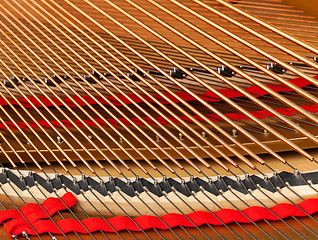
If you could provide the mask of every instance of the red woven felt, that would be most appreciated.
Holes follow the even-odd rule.
[[[269,117],[276,117],[269,112],[265,110],[261,110],[259,111],[250,111],[250,113],[259,119]],[[241,113],[225,113],[224,115],[232,119],[237,120],[249,119],[250,118]],[[294,115],[298,112],[291,108],[287,108],[283,109],[279,108],[273,109],[283,115],[290,116]],[[299,106],[306,110],[310,112],[318,112],[318,105],[303,105]],[[207,114],[206,116],[212,121],[219,121],[222,119],[216,114]],[[51,128],[49,124],[43,120],[38,120],[37,123],[44,127]],[[117,121],[111,118],[105,120],[112,125],[115,126],[120,125]],[[86,120],[82,120],[89,126],[95,127],[97,125],[91,120]],[[169,123],[161,117],[154,118],[163,125],[167,124]],[[131,118],[131,121],[138,125],[144,125],[139,119],[135,118]],[[12,122],[8,121],[4,123],[6,123],[10,129],[16,129],[15,125]],[[27,125],[23,122],[19,122],[18,125],[21,129],[27,129]],[[93,119],[102,125],[108,124],[103,120],[99,118]],[[124,118],[117,118],[124,124],[128,126],[130,125],[128,121]],[[72,128],[72,123],[67,120],[60,120],[67,125],[65,126]],[[40,127],[34,122],[28,122],[32,128],[36,129]],[[151,119],[147,117],[143,117],[143,119],[152,125],[155,124]],[[78,120],[73,121],[77,127],[83,127],[83,124]],[[188,117],[182,116],[178,116],[183,120],[189,122],[193,122]],[[172,117],[167,117],[173,122],[179,124],[180,122],[176,119]],[[50,121],[51,124],[55,126],[61,127],[57,121]],[[6,125],[0,122],[0,129],[6,130]],[[203,120],[197,115],[192,116],[200,121]]]
[[[240,211],[231,209],[224,209],[214,212],[214,213],[198,211],[188,214],[187,216],[195,225],[199,226],[205,224],[218,225],[222,225],[222,221],[227,224],[236,221],[242,223],[250,223],[250,221],[244,214],[250,218],[254,222],[264,219],[271,220],[279,220],[279,218],[275,216],[275,214],[281,218],[284,218],[292,216],[306,216],[306,213],[312,214],[318,211],[318,199],[307,199],[300,203],[296,206],[291,204],[281,203],[271,208],[271,211],[263,207],[256,206],[242,210],[243,214]],[[155,216],[149,216],[145,215],[133,219],[138,225],[138,226],[131,220],[127,217],[118,216],[108,219],[108,224],[105,220],[98,218],[89,218],[81,221],[82,223],[74,219],[64,219],[56,222],[56,223],[64,233],[72,232],[87,233],[82,224],[91,232],[99,231],[114,232],[113,228],[117,231],[128,229],[132,231],[140,231],[140,228],[146,230],[150,228],[167,229],[167,227],[162,221],[163,221],[171,228],[178,226],[191,227],[195,226],[183,215],[174,213],[170,213],[161,217],[161,220]],[[20,235],[24,230],[30,235],[35,235],[35,233],[25,220],[20,218],[4,225],[9,234]],[[51,220],[39,220],[31,224],[39,234],[45,233],[62,234],[56,226]],[[303,209],[305,212],[301,211],[299,208]]]
[[[38,221],[40,219],[47,219],[48,216],[41,207],[42,206],[49,215],[51,216],[57,212],[57,211],[64,210],[68,207],[74,206],[77,200],[72,194],[73,193],[68,192],[61,197],[62,201],[58,198],[51,197],[46,199],[41,205],[35,203],[29,203],[22,207],[20,210],[24,217],[31,223]],[[0,212],[0,224],[7,220],[14,219],[8,222],[9,223],[13,221],[20,220],[22,219],[25,223],[24,219],[17,209],[11,209],[9,210],[5,210]]]
[[[54,106],[51,101],[55,102],[59,107],[64,105],[61,101],[56,98],[48,98],[44,96],[40,96],[38,97],[41,102],[37,101],[34,97],[30,96],[26,98],[28,98],[35,106],[39,107],[43,107],[42,104],[48,107]],[[87,105],[80,98],[76,96],[72,96],[71,98],[63,98],[62,101],[67,105],[71,107],[77,107],[72,100],[76,102],[81,106]],[[241,97],[245,97],[241,93],[233,89],[219,89],[218,91],[228,98]],[[263,96],[268,94],[267,92],[256,86],[252,86],[244,90],[250,93],[257,97]],[[206,101],[217,102],[221,100],[218,96],[214,94],[210,91],[203,94],[199,94],[199,97]],[[292,83],[298,87],[302,87],[310,85],[311,83],[301,78],[287,80]],[[273,90],[277,92],[286,91],[293,91],[293,90],[283,85],[277,85],[265,84]],[[188,101],[192,101],[197,100],[189,94],[185,92],[176,92],[174,93],[183,99],[183,100]],[[141,103],[144,101],[134,94],[127,94],[127,96],[137,103]],[[120,94],[115,95],[126,104],[131,104],[131,100]],[[107,99],[111,101],[114,105],[119,106],[123,105],[113,97],[108,95]],[[98,103],[92,98],[88,96],[82,96],[90,105]],[[25,98],[21,98],[17,100],[22,103],[26,107],[32,107]],[[163,104],[170,104],[163,99],[160,95],[154,95],[153,97],[159,100]],[[167,93],[164,94],[173,102],[178,103],[179,101],[171,95]],[[102,104],[109,105],[103,98],[97,97],[96,96],[96,100]],[[2,98],[0,98],[0,105],[5,106],[9,104]],[[151,103],[155,102],[150,98],[143,95],[142,97]],[[17,105],[18,103],[12,99],[9,99],[10,103]],[[318,74],[314,78],[318,79]]]

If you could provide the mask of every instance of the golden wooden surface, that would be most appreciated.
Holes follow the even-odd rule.
[[[307,14],[315,17],[318,18],[318,1],[314,0],[283,0],[283,2],[285,2],[293,6],[297,9],[302,10]]]

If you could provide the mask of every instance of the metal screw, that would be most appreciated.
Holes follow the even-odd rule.
[[[236,137],[237,135],[237,130],[236,129],[232,129],[232,137]]]
[[[203,138],[207,138],[207,133],[203,131],[202,130],[202,134],[201,132]]]
[[[184,140],[183,134],[181,133],[179,133],[179,140],[182,140],[180,141]]]
[[[59,136],[57,136],[57,143],[60,144],[63,142],[62,138]]]
[[[30,240],[30,237],[29,239],[28,235],[26,231],[23,231],[22,234],[27,240]]]

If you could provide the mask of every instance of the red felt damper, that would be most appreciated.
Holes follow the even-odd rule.
[[[65,104],[72,108],[78,106],[73,102],[75,102],[81,106],[85,106],[87,104],[77,96],[72,96],[69,98],[61,98],[63,102],[58,99],[54,97],[50,98],[43,96],[39,96],[37,100],[34,96],[30,96],[26,98],[21,98],[17,100],[27,107],[32,107],[28,100],[33,103],[37,107],[43,107],[43,105],[49,107],[54,106],[53,102],[54,103],[59,106],[63,106]],[[116,97],[126,104],[131,104],[133,101],[137,103],[143,103],[143,100],[134,94],[127,94],[126,93],[127,97],[121,94],[117,94]],[[215,102],[222,101],[219,97],[210,91],[197,95],[205,101]],[[237,91],[233,89],[219,89],[218,91],[228,98],[240,97],[244,97],[244,95]],[[245,91],[252,94],[256,97],[267,95],[268,93],[257,86],[252,86],[245,89]],[[109,105],[109,103],[104,99],[100,97],[96,97],[95,100],[89,96],[82,96],[89,105],[97,104],[97,101],[102,104]],[[296,86],[300,88],[306,86],[311,85],[311,83],[301,78],[294,78],[294,79],[287,80],[292,83]],[[283,91],[287,92],[294,91],[284,85],[275,85],[267,84],[265,85],[277,92]],[[176,95],[180,97],[185,101],[195,101],[196,99],[189,94],[185,92],[175,92]],[[111,102],[116,106],[122,106],[122,103],[112,96],[104,97]],[[155,98],[163,104],[170,104],[163,99],[160,95],[153,95],[154,99]],[[180,102],[176,98],[166,92],[165,94],[170,100],[176,103]],[[5,106],[9,104],[4,98],[0,98],[0,105]],[[149,102],[152,103],[155,102],[150,98],[143,95],[141,96]],[[15,100],[9,99],[10,103],[14,105],[18,104]],[[318,74],[314,78],[318,79]]]
[[[190,227],[194,227],[191,221],[197,226],[205,224],[217,225],[221,225],[233,222],[248,223],[265,219],[270,220],[277,220],[292,216],[307,216],[307,214],[312,214],[318,211],[318,199],[307,199],[297,205],[282,203],[275,206],[269,209],[257,206],[247,208],[241,211],[230,209],[223,209],[212,213],[208,212],[198,211],[188,214],[187,217],[181,214],[171,213],[160,217],[144,215],[133,219],[134,221],[127,217],[118,216],[105,220],[98,218],[91,218],[85,219],[80,222],[74,219],[64,219],[54,223],[49,220],[39,220],[31,224],[38,234],[46,233],[62,234],[55,224],[57,224],[64,233],[72,232],[87,233],[87,232],[83,225],[87,228],[89,232],[101,231],[110,232],[119,231],[127,229],[133,231],[137,231],[146,230],[151,228],[162,229],[168,229],[167,225],[171,228],[179,226]],[[24,219],[20,218],[19,219],[13,220],[5,224],[5,228],[11,236],[12,233],[17,236],[25,231],[30,235],[34,235],[36,234],[27,222]],[[55,208],[53,204],[51,208]]]
[[[36,222],[40,219],[47,219],[49,213],[50,217],[58,211],[67,209],[67,207],[73,207],[78,200],[71,194],[73,193],[68,192],[61,197],[61,199],[52,197],[48,198],[40,205],[36,203],[29,203],[24,206],[20,209],[19,209],[23,215],[21,215],[19,211],[15,209],[4,210],[0,212],[0,224],[11,219],[15,219],[8,222],[9,223],[16,220],[22,219],[25,221],[23,217],[24,216],[30,223]]]
[[[251,114],[260,119],[268,117],[276,117],[269,112],[265,110],[261,110],[259,111],[250,111]],[[287,108],[283,109],[279,108],[276,108],[275,111],[283,115],[288,116],[292,116],[298,113],[297,111],[291,108]],[[240,120],[249,119],[249,117],[241,113],[225,113],[224,115],[234,120]],[[44,120],[38,120],[37,122],[38,124],[32,121],[28,122],[33,129],[38,129],[40,124],[43,127],[51,128],[50,124]],[[318,105],[301,105],[300,107],[310,112],[318,113]],[[212,121],[218,121],[223,120],[216,114],[205,114],[207,118]],[[119,124],[117,121],[111,118],[107,118],[109,119],[105,119],[108,123],[114,126],[118,126]],[[164,118],[160,117],[154,118],[161,124],[165,125],[169,124]],[[91,120],[84,119],[83,121],[88,125],[92,127],[98,126]],[[144,125],[139,119],[135,118],[131,118],[131,121],[137,125]],[[28,129],[26,123],[22,122],[15,123],[22,129]],[[6,123],[10,129],[16,129],[16,127],[12,121],[6,121]],[[66,120],[60,120],[69,128],[74,127],[70,121]],[[146,117],[142,117],[143,120],[147,121],[148,124],[152,125],[156,124],[150,118]],[[102,119],[100,118],[94,118],[99,124],[104,125],[108,124]],[[118,118],[123,124],[128,126],[131,124],[124,118]],[[179,118],[187,122],[192,122],[191,119],[185,116],[179,116]],[[58,127],[62,127],[57,121],[49,121],[53,126]],[[79,120],[75,120],[74,124],[79,127],[83,127],[84,126]],[[168,117],[171,121],[177,124],[181,124],[177,119],[172,117]],[[7,129],[4,123],[0,123],[0,129],[6,130]],[[193,114],[193,117],[200,121],[204,121],[198,116]]]

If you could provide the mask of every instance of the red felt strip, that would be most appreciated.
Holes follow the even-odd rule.
[[[265,110],[259,111],[251,111],[249,112],[259,119],[269,117],[275,117],[274,115]],[[246,115],[239,113],[225,113],[224,115],[232,119],[236,120],[240,120],[249,119]],[[298,112],[293,109],[289,108],[284,109],[278,108],[274,110],[281,114],[288,116],[291,116]],[[306,110],[310,112],[318,112],[318,105],[303,105],[299,106]],[[206,116],[212,121],[218,121],[223,120],[216,114],[207,114]],[[37,122],[44,127],[51,128],[49,124],[43,120],[38,120]],[[116,126],[120,124],[114,119],[106,119],[111,125]],[[154,118],[163,125],[167,124],[169,123],[161,117]],[[96,125],[93,121],[89,120],[83,120],[86,124],[94,128]],[[131,121],[138,125],[144,125],[139,119],[135,118],[131,118]],[[143,117],[143,119],[153,126],[155,123],[151,119],[147,117]],[[71,128],[72,124],[67,120],[60,120],[67,126],[65,127]],[[28,128],[24,122],[18,122],[18,126],[24,129]],[[79,127],[85,127],[78,119],[73,122]],[[106,122],[99,118],[95,118],[96,121],[103,125],[106,125]],[[128,126],[129,122],[124,118],[117,118],[123,123]],[[192,122],[188,117],[184,116],[178,116],[182,119],[188,122]],[[12,129],[16,128],[12,122],[7,121],[8,126]],[[40,127],[34,123],[31,121],[32,122],[27,122],[35,129]],[[61,127],[57,121],[51,121],[50,123],[57,127]],[[178,124],[179,122],[178,120],[172,117],[169,117],[170,120]],[[5,125],[2,123],[0,123],[0,129],[6,129]],[[192,116],[202,122],[202,119],[197,115]]]
[[[256,206],[245,209],[241,211],[230,209],[224,209],[214,212],[213,214],[209,212],[198,211],[188,214],[187,216],[191,221],[189,221],[184,215],[173,213],[167,214],[159,218],[155,216],[144,215],[133,219],[139,226],[139,227],[128,217],[117,216],[109,219],[106,221],[99,218],[89,218],[81,221],[82,223],[74,219],[64,219],[56,222],[56,223],[64,233],[72,232],[87,233],[82,224],[91,232],[100,231],[98,230],[109,232],[120,231],[126,229],[133,231],[140,231],[140,228],[144,230],[152,228],[163,229],[167,229],[167,226],[161,221],[163,221],[171,228],[179,226],[190,227],[195,227],[191,222],[198,226],[205,224],[218,225],[222,225],[222,221],[227,224],[236,221],[242,223],[248,223],[252,222],[248,218],[255,222],[263,219],[272,220],[279,220],[278,217],[283,218],[294,216],[301,217],[307,215],[305,213],[312,214],[318,211],[318,199],[307,199],[297,205],[282,203],[275,206],[269,209],[262,207]],[[5,224],[5,227],[9,234],[20,235],[24,230],[30,235],[35,235],[35,233],[29,225],[22,218]],[[61,232],[52,221],[46,220],[39,220],[31,224],[39,234],[46,233],[61,234]]]
[[[44,219],[48,218],[48,216],[41,207],[42,206],[49,215],[51,216],[58,211],[67,209],[66,205],[67,206],[69,207],[74,206],[77,201],[77,199],[71,194],[73,193],[68,192],[61,197],[62,201],[58,198],[54,198],[52,197],[48,198],[40,205],[35,203],[29,203],[22,207],[20,210],[23,215],[28,221],[32,223],[37,221],[40,219]],[[15,219],[10,221],[21,220],[21,218],[24,222],[24,220],[22,216],[17,209],[12,209],[8,210],[5,210],[0,212],[0,224],[5,221],[12,219]]]
[[[35,97],[31,96],[27,97],[34,105],[38,107],[42,107],[41,102],[48,107],[54,106],[51,100],[59,106],[63,106],[65,104],[71,107],[77,107],[73,102],[73,100],[82,106],[87,105],[76,96],[72,96],[69,98],[63,98],[62,100],[64,104],[56,98],[48,98],[44,96],[39,96],[40,103]],[[237,91],[233,89],[219,89],[218,91],[228,98],[240,97],[244,97],[244,95]],[[256,86],[252,86],[245,89],[245,91],[252,94],[256,97],[267,95],[268,93],[260,88]],[[206,101],[215,102],[221,101],[221,99],[210,91],[205,92],[207,93],[197,95],[201,98]],[[298,87],[302,87],[310,85],[311,83],[301,78],[287,80],[292,83]],[[277,92],[286,91],[294,91],[284,85],[277,85],[265,84],[273,90]],[[188,101],[193,101],[196,99],[187,93],[183,92],[176,92],[174,93],[183,99],[183,100]],[[141,103],[144,101],[134,94],[127,94],[127,96],[137,103]],[[120,94],[115,95],[126,104],[131,104],[131,100]],[[25,98],[21,98],[17,100],[22,103],[22,105],[29,108],[32,107]],[[81,96],[90,104],[97,104],[97,102],[92,98],[88,96]],[[123,105],[111,96],[105,97],[117,106],[121,106]],[[163,99],[160,95],[154,95],[153,97],[160,101],[163,104],[170,104]],[[171,95],[167,93],[164,94],[173,102],[178,103],[179,101]],[[103,98],[97,97],[96,96],[96,100],[102,104],[109,105]],[[0,99],[0,105],[5,106],[9,103],[2,98]],[[141,96],[149,102],[152,103],[155,102],[150,98],[143,95]],[[12,99],[9,99],[10,103],[17,105],[18,103]],[[318,79],[318,74],[314,78]]]

